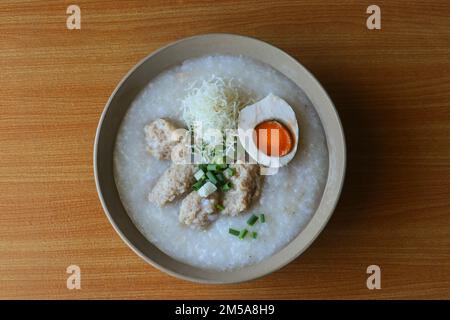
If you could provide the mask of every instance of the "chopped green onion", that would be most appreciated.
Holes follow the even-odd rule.
[[[229,228],[229,233],[235,236],[239,236],[240,235],[240,231],[239,231],[235,229]]]
[[[252,232],[251,235],[253,239],[256,239],[258,234],[256,233],[258,232]]]
[[[248,230],[247,229],[243,229],[239,234],[239,239],[243,240],[247,234],[248,232]]]
[[[252,226],[257,222],[258,218],[257,216],[253,214],[247,221],[247,224],[251,226]]]
[[[225,209],[224,206],[223,206],[219,204],[217,204],[216,207],[218,210],[224,210]]]
[[[216,178],[212,172],[208,171],[206,174],[207,177],[211,183],[216,184],[218,183],[216,182],[218,182]]]
[[[200,180],[195,183],[194,184],[192,187],[195,191],[197,191],[202,187],[205,182],[205,180],[201,179],[203,180]]]
[[[221,189],[223,190],[221,191],[227,191],[231,189],[231,184],[229,181],[228,183],[224,184]]]
[[[205,175],[203,169],[202,171],[201,169],[197,171],[194,175],[195,179],[198,181]]]
[[[259,219],[261,223],[265,223],[266,219],[265,221],[265,215],[264,214],[260,214]]]
[[[217,165],[218,168],[224,170],[222,169],[226,169],[228,165],[225,163],[221,163]]]
[[[230,178],[236,173],[234,172],[233,168],[228,168],[226,169],[225,169],[223,173],[224,173],[225,177],[229,179]]]
[[[202,171],[206,172],[207,170],[207,165],[205,164],[200,164],[199,167]]]
[[[225,183],[225,178],[223,174],[221,172],[217,172],[219,173],[216,173],[216,177],[218,181],[223,183],[224,181]]]
[[[211,194],[217,190],[217,187],[209,181],[206,181],[202,187],[197,191],[199,196],[202,197],[207,197]]]
[[[217,171],[217,165],[215,164],[208,164],[207,166],[207,170],[210,171]]]

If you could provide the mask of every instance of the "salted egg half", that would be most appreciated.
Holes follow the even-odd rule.
[[[298,124],[295,113],[290,105],[284,99],[272,94],[270,94],[261,100],[244,108],[240,112],[238,122],[238,134],[241,145],[254,160],[261,165],[272,168],[277,168],[285,165],[293,159],[297,150],[299,133]]]

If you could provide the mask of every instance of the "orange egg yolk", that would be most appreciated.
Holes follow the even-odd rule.
[[[270,120],[262,122],[255,127],[256,135],[256,143],[259,150],[260,150],[269,156],[276,156],[281,157],[287,154],[292,150],[293,146],[293,141],[291,133],[288,128],[281,123],[275,120]]]

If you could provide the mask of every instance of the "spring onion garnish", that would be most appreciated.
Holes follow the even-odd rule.
[[[207,166],[207,170],[210,171],[217,171],[218,167],[218,165],[214,164],[208,164]]]
[[[252,232],[251,235],[253,239],[256,239],[258,234],[256,233],[258,232]]]
[[[247,223],[249,226],[253,226],[258,220],[258,217],[257,216],[253,214],[247,221]]]
[[[223,206],[219,204],[217,204],[216,207],[218,210],[224,210],[225,209],[224,206]]]
[[[200,169],[200,170],[197,171],[194,175],[195,179],[198,181],[205,175],[204,171]]]
[[[260,214],[259,219],[261,223],[265,223],[266,219],[265,221],[265,215],[264,214]]]
[[[211,194],[217,190],[217,188],[214,184],[209,181],[208,181],[197,191],[199,196],[203,197],[207,197]]]
[[[194,184],[193,184],[192,188],[196,191],[197,191],[202,187],[205,182],[205,180],[200,180],[198,181]]]
[[[246,229],[244,229],[240,231],[239,235],[239,239],[242,240],[245,238],[248,232],[248,230]]]
[[[218,181],[214,175],[211,171],[208,171],[206,174],[207,177],[210,182],[214,184],[217,184]]]
[[[227,179],[228,177],[228,179],[232,177],[235,173],[233,169],[234,168],[228,168],[224,170],[223,173],[224,174]]]
[[[225,184],[221,187],[222,191],[227,191],[231,189],[231,183],[229,182]]]
[[[229,228],[229,232],[231,235],[238,236],[240,235],[240,231],[237,230],[232,228]]]
[[[215,173],[217,174],[215,175],[218,181],[222,183],[226,182],[225,181],[225,178],[223,174],[221,172],[217,172],[219,173]]]
[[[212,163],[208,164],[198,164],[199,170],[193,175],[197,181],[193,186],[193,190],[199,191],[208,181],[225,192],[231,189],[232,187],[231,181],[228,180],[236,173],[235,168],[230,168],[228,164],[222,163]]]

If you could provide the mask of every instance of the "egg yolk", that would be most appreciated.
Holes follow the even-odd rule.
[[[256,135],[256,143],[259,150],[260,150],[269,156],[276,156],[281,157],[289,153],[292,149],[293,145],[293,141],[292,136],[288,128],[281,123],[275,120],[270,120],[262,122],[255,127]]]

